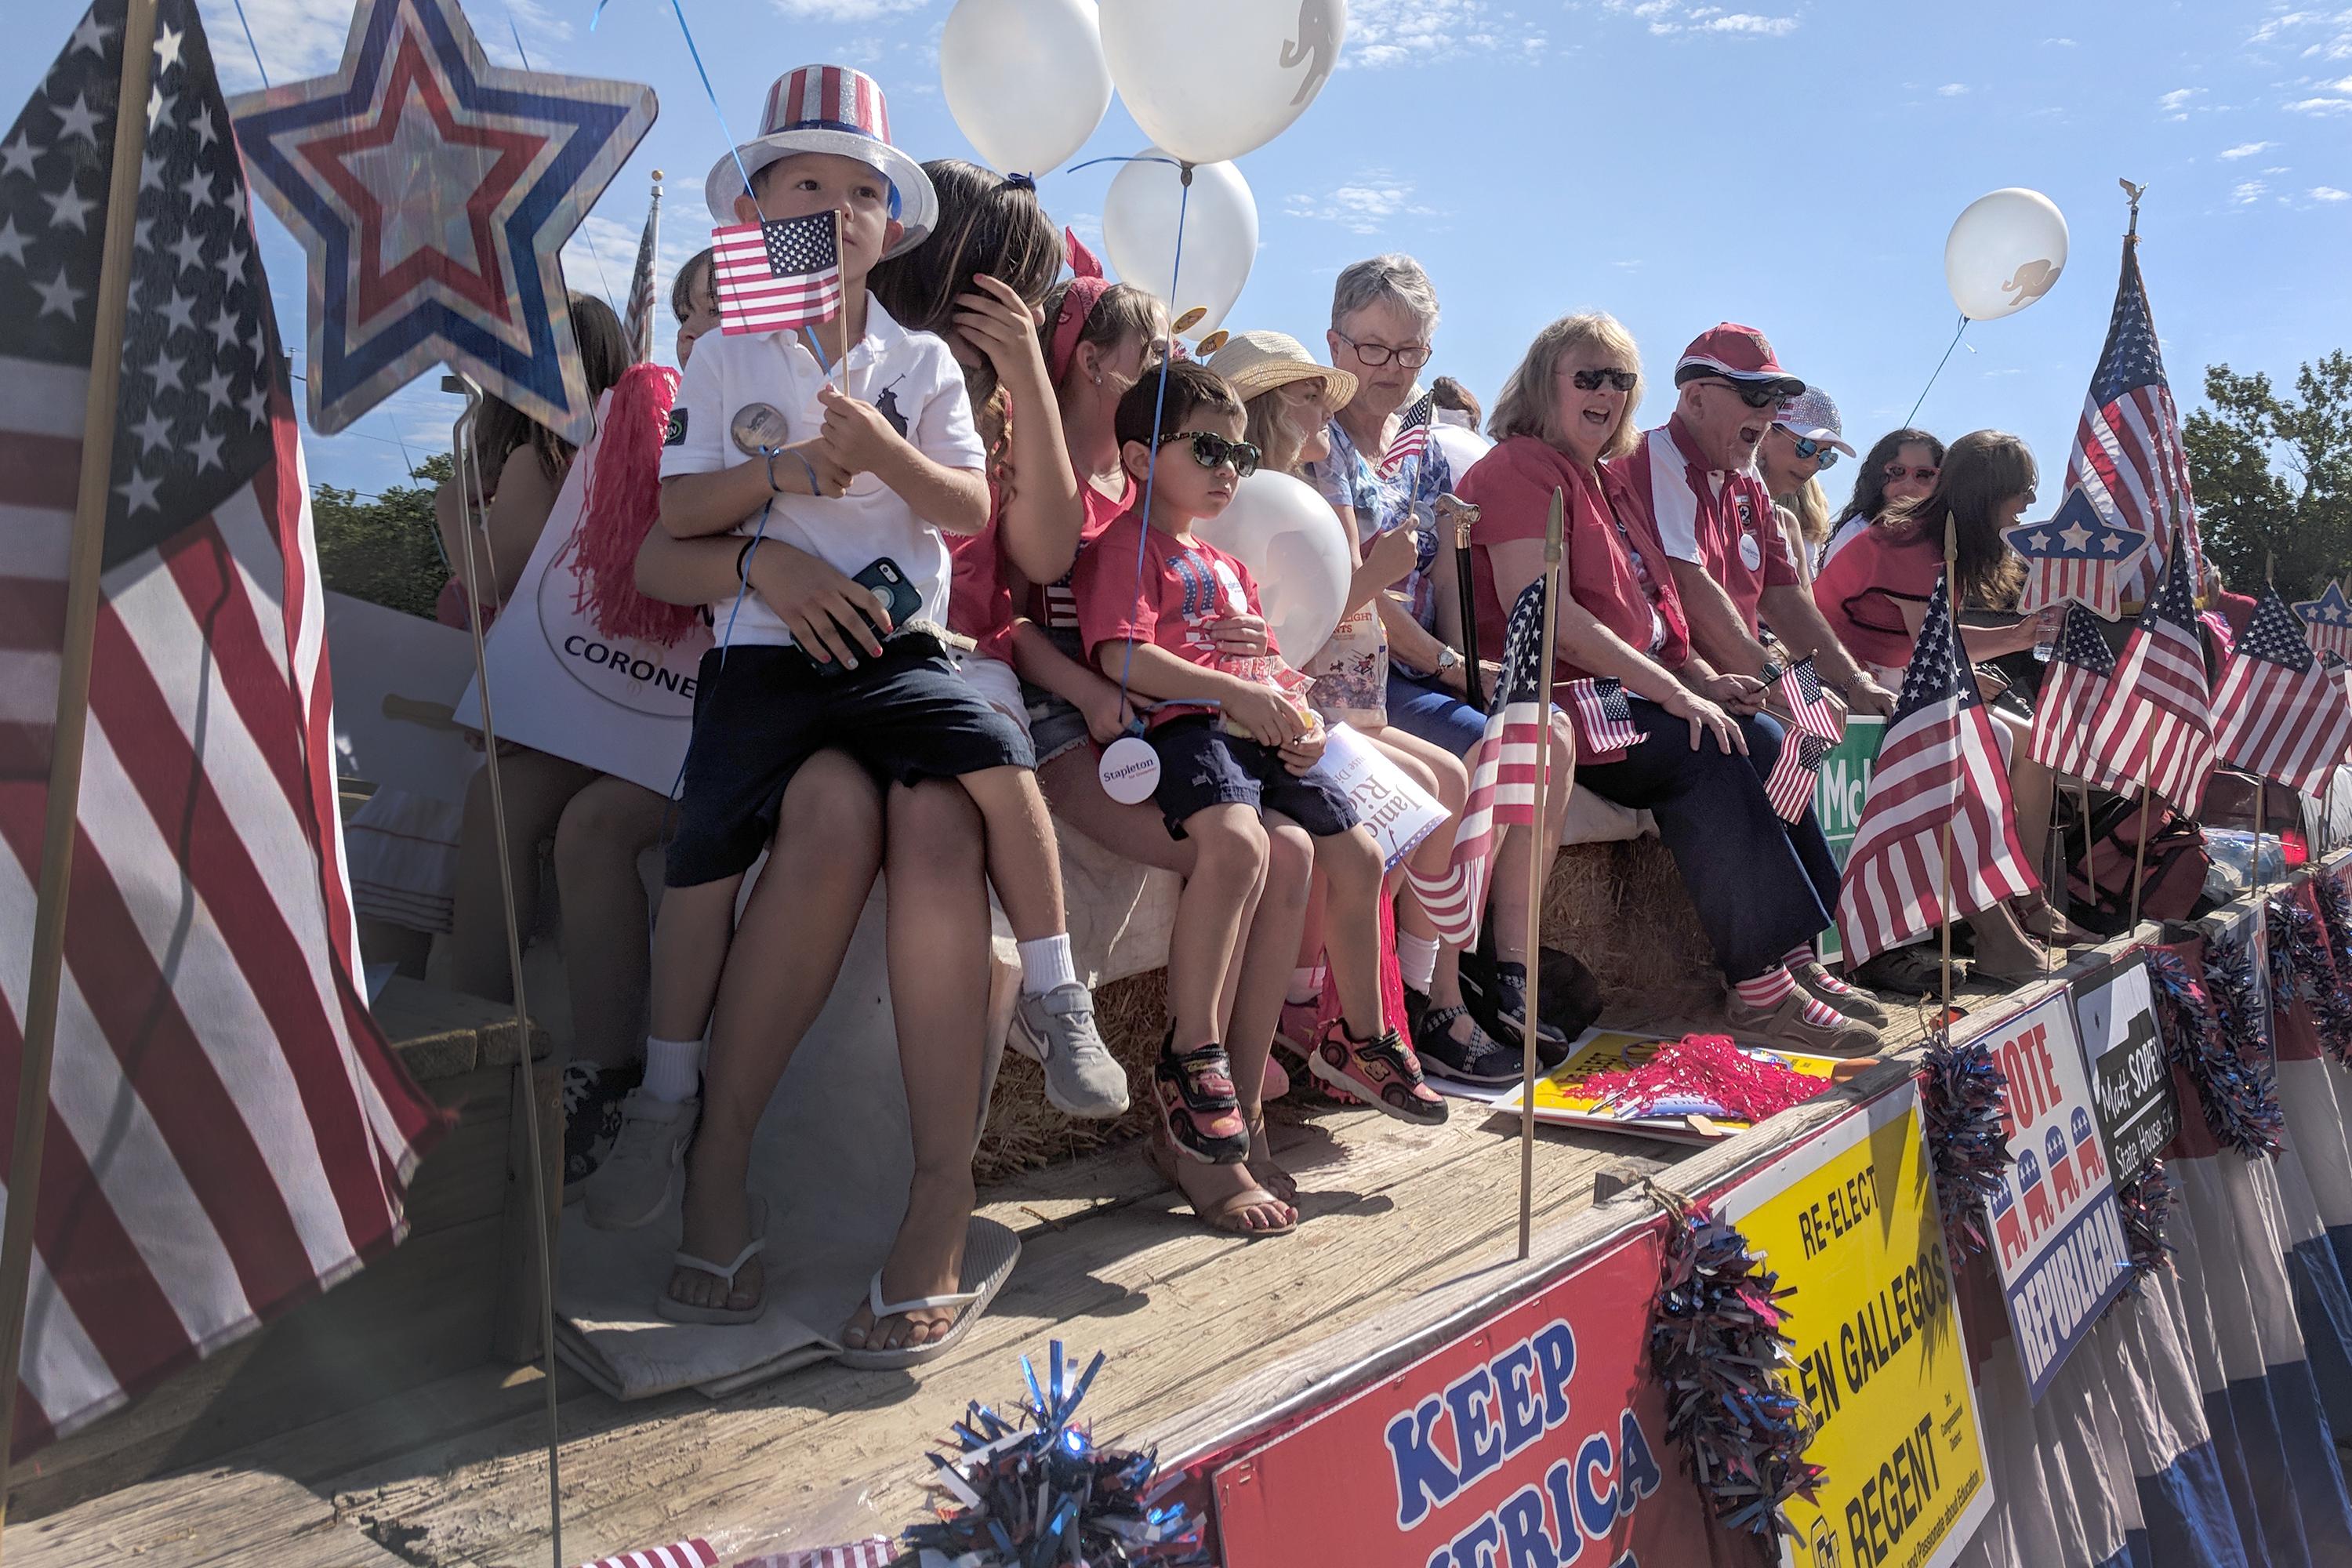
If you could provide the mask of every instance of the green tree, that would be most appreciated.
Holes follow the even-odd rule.
[[[453,475],[452,458],[446,453],[430,456],[410,472],[423,486],[391,486],[373,500],[362,500],[358,492],[320,483],[314,487],[311,504],[322,579],[327,588],[402,612],[429,617],[450,571],[438,538],[434,508],[435,487]]]
[[[2190,414],[2184,431],[2203,542],[2233,586],[2251,593],[2271,567],[2279,589],[2291,599],[2314,597],[2333,578],[2352,568],[2352,356],[2340,350],[2299,368],[2293,396],[2282,395],[2263,372],[2242,376],[2224,363],[2207,368],[2205,391],[2212,407]]]

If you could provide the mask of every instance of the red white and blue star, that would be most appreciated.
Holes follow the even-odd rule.
[[[2294,615],[2305,624],[2307,638],[2314,648],[2339,666],[2352,661],[2352,600],[2348,600],[2340,581],[2331,581],[2318,598],[2294,604]]]
[[[436,363],[446,363],[533,419],[575,439],[585,439],[592,411],[570,322],[559,253],[649,128],[657,111],[655,91],[640,84],[504,68],[489,65],[457,0],[361,0],[339,72],[231,99],[230,110],[254,186],[304,246],[309,257],[309,408],[315,429],[337,432]]]

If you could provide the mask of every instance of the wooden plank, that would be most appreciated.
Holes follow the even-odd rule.
[[[518,1109],[509,1110],[501,1209],[501,1244],[496,1268],[496,1290],[489,1341],[490,1357],[511,1365],[540,1360],[544,1343],[544,1307],[541,1269],[541,1257],[553,1268],[562,1205],[562,1114],[561,1105],[561,1064],[551,1057],[534,1063],[530,1076],[535,1098],[542,1204],[535,1209],[530,1155],[534,1131]],[[506,1073],[515,1071],[510,1055]]]
[[[7,1532],[7,1560],[13,1568],[119,1568],[132,1561],[146,1568],[199,1568],[265,1563],[271,1568],[408,1568],[413,1560],[395,1555],[352,1524],[343,1521],[330,1504],[289,1479],[264,1474],[220,1470],[142,1484],[38,1521],[12,1524]]]

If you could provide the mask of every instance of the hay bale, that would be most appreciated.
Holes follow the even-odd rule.
[[[1108,1049],[1129,1072],[1131,1108],[1125,1116],[1109,1121],[1074,1119],[1055,1109],[1045,1098],[1043,1068],[1027,1057],[1009,1048],[1004,1054],[974,1163],[975,1178],[982,1184],[1003,1180],[1020,1172],[1078,1158],[1108,1144],[1139,1137],[1147,1130],[1151,1071],[1166,1026],[1166,971],[1156,970],[1105,984],[1095,993],[1096,1022]]]
[[[1582,960],[1598,980],[1611,1017],[1672,1016],[1720,1005],[1723,991],[1720,972],[1671,855],[1658,838],[1644,837],[1630,840],[1568,846],[1558,858],[1547,886],[1542,920],[1543,941]]]

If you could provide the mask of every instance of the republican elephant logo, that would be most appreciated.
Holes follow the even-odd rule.
[[[2028,1244],[2022,1231],[2022,1217],[2017,1206],[2006,1173],[2001,1175],[1998,1193],[1990,1200],[1996,1240],[2003,1267],[2011,1266],[2026,1252]]]
[[[2023,1205],[2032,1234],[2037,1237],[2051,1226],[2053,1218],[2049,1193],[2043,1183],[2041,1160],[2034,1151],[2029,1148],[2020,1153],[2017,1166]]]
[[[2104,1155],[2094,1121],[2087,1109],[2079,1106],[2072,1112],[2071,1126],[2074,1145],[2074,1158],[2077,1169],[2085,1182],[2101,1179],[2106,1175]]]
[[[2047,1133],[2044,1146],[2054,1198],[2062,1210],[2072,1205],[2081,1191],[2080,1179],[2070,1155],[2065,1136],[2061,1129],[2053,1126]]]

